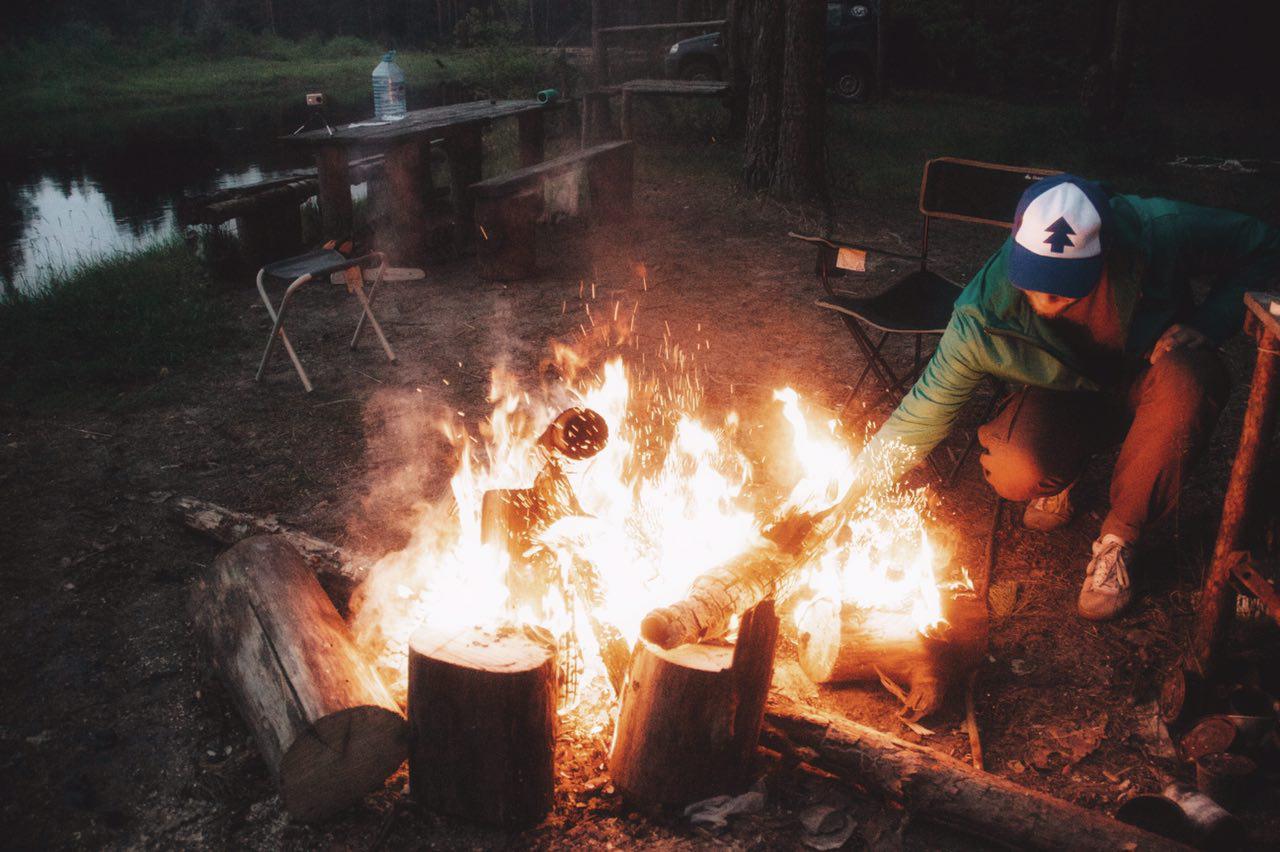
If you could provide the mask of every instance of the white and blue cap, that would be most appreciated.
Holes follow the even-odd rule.
[[[1104,220],[1111,214],[1106,192],[1097,184],[1066,173],[1039,180],[1023,193],[1016,211],[1012,244],[1007,267],[1009,278],[1018,289],[1075,298],[1087,296],[1101,279],[1104,263],[1103,248]]]

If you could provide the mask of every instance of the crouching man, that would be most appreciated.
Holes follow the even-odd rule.
[[[896,439],[910,450],[899,474],[941,442],[980,380],[988,374],[1017,389],[979,433],[982,469],[994,490],[1008,500],[1027,501],[1023,523],[1038,530],[1056,530],[1072,518],[1071,490],[1092,455],[1120,443],[1110,490],[1111,505],[1089,556],[1077,608],[1085,619],[1115,618],[1133,599],[1131,567],[1144,535],[1174,508],[1191,467],[1208,440],[1229,392],[1228,376],[1216,347],[1242,327],[1244,292],[1274,288],[1280,280],[1280,231],[1248,216],[1161,199],[1109,194],[1098,185],[1068,174],[1038,180],[1020,198],[1012,236],[987,262],[958,298],[949,324],[923,374],[867,448]],[[1206,276],[1209,293],[1197,304],[1193,298],[1192,278]]]

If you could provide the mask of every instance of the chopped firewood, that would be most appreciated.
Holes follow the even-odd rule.
[[[642,639],[635,651],[624,690],[609,769],[619,790],[632,800],[648,804],[684,805],[719,794],[738,791],[745,785],[749,763],[757,746],[764,701],[770,683],[778,623],[769,603],[766,609],[753,616],[740,636],[738,649],[724,645],[688,644],[666,651]]]
[[[886,614],[848,606],[842,607],[822,598],[799,605],[795,617],[799,638],[799,661],[803,670],[816,683],[876,682],[882,672],[910,687],[904,701],[908,720],[914,722],[940,708],[952,682],[961,681],[980,663],[987,644],[987,612],[980,598],[969,590],[943,592],[944,621],[931,636],[924,636],[899,614]]]
[[[330,816],[381,785],[404,760],[406,750],[405,721],[387,689],[354,644],[345,624],[303,559],[284,536],[254,536],[234,546],[220,556],[196,585],[191,608],[196,632],[213,665],[231,693],[281,791],[284,806],[296,820],[316,820]]]
[[[499,630],[469,629],[450,631],[425,626],[412,636],[409,653],[408,713],[411,727],[410,792],[415,799],[431,810],[494,825],[519,828],[539,822],[554,804],[554,753],[557,694],[555,652],[540,636],[511,627]]]
[[[814,749],[813,764],[846,780],[881,793],[901,803],[914,815],[959,829],[1006,848],[1047,850],[1084,849],[1172,850],[1187,847],[1037,791],[1025,789],[1002,778],[975,770],[961,761],[839,717],[807,710],[781,697],[771,696],[766,707],[765,721],[792,742],[792,746]]]

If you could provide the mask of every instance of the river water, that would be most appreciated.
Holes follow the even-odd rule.
[[[0,291],[30,290],[70,266],[112,253],[146,246],[175,234],[175,207],[182,197],[256,182],[312,165],[306,152],[278,141],[308,119],[307,107],[297,97],[235,107],[199,108],[153,113],[66,116],[19,128],[20,132],[0,136]],[[410,103],[416,107],[467,99],[466,93],[455,90],[410,91]],[[350,96],[346,110],[330,106],[328,118],[333,123],[367,117],[372,105]]]

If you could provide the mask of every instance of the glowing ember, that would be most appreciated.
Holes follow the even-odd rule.
[[[766,506],[757,489],[748,491],[753,469],[737,445],[738,416],[731,414],[717,427],[698,419],[701,398],[696,380],[682,369],[682,353],[665,339],[664,380],[642,379],[617,356],[589,374],[585,355],[563,346],[554,351],[564,382],[534,395],[520,389],[510,376],[494,371],[490,397],[494,412],[474,436],[454,419],[440,425],[456,451],[457,464],[449,495],[423,509],[407,547],[378,561],[353,603],[355,632],[403,694],[406,641],[423,622],[444,630],[513,622],[545,628],[554,637],[574,636],[584,676],[601,674],[599,638],[602,623],[633,645],[645,613],[682,597],[695,577],[760,544],[762,521],[789,511],[819,511],[837,503],[865,462],[835,437],[835,422],[814,430],[803,416],[798,395],[789,388],[775,393],[793,433],[790,450],[801,476],[784,500]],[[843,602],[883,613],[884,630],[928,630],[941,619],[933,548],[926,533],[923,493],[879,488],[842,529],[796,577],[797,600]],[[528,489],[546,468],[564,475],[582,513],[554,519],[535,531],[530,550],[516,557],[536,567],[541,601],[513,594],[507,548],[485,545],[481,538],[483,494],[492,489]],[[537,438],[561,410],[578,405],[601,415],[609,441],[591,458],[551,457]]]

